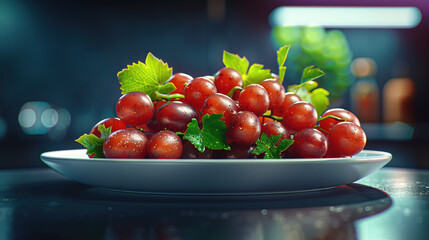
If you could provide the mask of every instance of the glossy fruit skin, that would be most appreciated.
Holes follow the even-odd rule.
[[[153,101],[155,114],[158,110],[160,109],[158,108],[160,108],[168,102],[164,100],[155,100],[157,101]]]
[[[152,119],[148,121],[146,125],[149,129],[149,131],[152,131],[157,132],[161,130],[163,130],[162,127],[162,126],[156,119],[156,114],[160,107],[161,107],[167,103],[167,101],[162,100],[158,100],[153,102],[154,106],[154,110],[155,114],[153,115]],[[136,127],[139,129],[139,128],[137,125]]]
[[[273,115],[275,116],[279,116],[279,117],[283,116],[285,110],[292,104],[299,101],[302,101],[300,97],[297,95],[291,92],[286,92],[284,96],[284,98],[283,102],[277,109],[273,109]]]
[[[238,99],[239,105],[239,110],[242,111],[248,111],[252,112],[257,116],[262,116],[268,109],[270,103],[269,102],[269,96],[267,91],[265,88],[258,84],[250,84],[242,90],[240,94]]]
[[[187,126],[191,121],[194,118],[198,119],[198,113],[194,108],[187,104],[179,101],[172,101],[165,104],[159,108],[155,115],[155,120],[158,125],[158,129],[166,129],[175,132],[186,132]]]
[[[173,74],[172,77],[165,83],[173,83],[176,88],[177,89],[170,93],[171,94],[184,94],[184,89],[187,84],[193,79],[193,77],[187,74],[183,73],[175,73],[177,74]]]
[[[135,126],[143,124],[148,122],[152,117],[154,113],[154,107],[152,102],[150,98],[146,93],[140,92],[130,92],[120,97],[116,105],[116,112],[118,117],[126,124],[131,126]]]
[[[101,137],[101,134],[98,129],[98,126],[103,125],[107,128],[112,127],[111,132],[112,133],[121,129],[126,129],[127,127],[127,125],[122,121],[118,118],[106,118],[97,123],[91,130],[89,134],[93,134],[98,137]]]
[[[287,151],[288,151],[289,157],[298,158],[320,158],[324,156],[328,149],[328,141],[325,135],[318,130],[313,128],[309,128],[298,131],[294,137],[294,142]]]
[[[255,149],[255,145],[250,145],[250,146],[238,144],[234,142],[230,144],[230,146],[231,150],[220,150],[216,151],[216,158],[221,159],[254,159],[258,157],[251,152]]]
[[[147,148],[147,152],[148,158],[157,159],[178,159],[181,157],[183,150],[183,146],[182,141],[178,135],[171,131],[165,130],[155,133],[149,140]]]
[[[235,142],[239,144],[248,146],[254,144],[259,137],[261,133],[261,128],[258,117],[252,112],[248,111],[240,111],[231,117],[227,133],[230,138]]]
[[[238,112],[238,107],[234,101],[229,97],[223,94],[219,93],[215,93],[207,98],[204,103],[202,110],[203,116],[207,114],[211,115],[212,114],[223,114],[223,116],[221,120],[225,121],[226,125],[228,125],[231,116]]]
[[[148,139],[146,135],[142,132],[134,128],[128,128],[119,130],[108,136],[103,144],[103,152],[106,158],[139,158],[137,159],[145,158],[146,154]]]
[[[313,105],[307,102],[300,101],[294,103],[288,107],[284,113],[283,118],[282,124],[288,129],[295,131],[297,131],[308,128],[312,128],[316,125],[317,121],[317,112]]]
[[[184,142],[183,140],[183,151],[181,157],[183,159],[210,159],[214,158],[214,154],[213,150],[206,148],[205,148],[204,152],[200,152],[190,141],[185,140]]]
[[[187,103],[193,107],[198,110],[202,108],[203,105],[205,100],[211,95],[217,92],[217,91],[216,87],[214,83],[208,79],[203,77],[197,77],[199,78],[195,78],[184,88],[185,102]]]
[[[280,141],[281,140],[286,139],[290,139],[290,135],[288,130],[279,122],[271,121],[272,122],[268,122],[262,125],[261,132],[266,134],[267,136],[276,135],[274,136],[281,135]]]
[[[260,120],[261,127],[266,123],[270,122],[274,122],[274,119],[268,117],[264,117],[260,116],[259,118],[258,116],[259,122]]]
[[[241,92],[241,90],[238,90],[234,91],[234,92],[231,98],[235,101],[237,101],[238,103],[239,96]]]
[[[351,122],[341,122],[332,127],[331,131],[328,137],[329,144],[328,151],[325,157],[344,157],[351,156],[355,155],[363,150],[366,144],[367,139],[365,133],[362,128]]]
[[[204,75],[206,76],[202,76],[202,77],[207,79],[213,82],[214,82],[214,79],[215,77],[211,75]]]
[[[268,109],[273,110],[279,108],[282,104],[284,100],[285,96],[285,89],[281,83],[276,79],[267,79],[263,81],[259,84],[262,86],[267,90],[269,97],[270,102],[269,107]]]
[[[333,108],[335,109],[330,109],[324,112],[320,117],[324,117],[330,115],[344,119],[348,122],[352,122],[358,126],[360,126],[360,122],[358,118],[351,112],[347,110],[340,108]],[[319,122],[319,126],[323,129],[328,132],[330,132],[333,126],[344,121],[339,121],[332,118],[328,118]]]
[[[226,95],[230,92],[232,88],[237,87],[235,86],[242,87],[243,85],[243,80],[241,74],[237,71],[235,69],[229,68],[223,67],[225,68],[220,69],[216,75],[214,79],[214,82],[218,92]]]

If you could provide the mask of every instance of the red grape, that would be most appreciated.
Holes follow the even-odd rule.
[[[98,129],[98,126],[103,125],[107,128],[112,127],[111,132],[112,133],[118,130],[127,128],[126,124],[118,118],[107,118],[103,120],[102,120],[95,125],[91,130],[89,134],[93,134],[98,137],[100,138],[101,136],[101,134]]]
[[[140,92],[130,92],[120,97],[116,105],[116,112],[119,118],[126,124],[132,126],[140,125],[148,122],[152,117],[154,113],[154,107],[152,102],[150,98],[146,93]]]
[[[312,128],[316,125],[317,121],[317,112],[312,104],[303,101],[299,101],[294,103],[288,107],[284,113],[283,118],[282,124],[287,128],[292,130],[297,131],[307,128]]]
[[[184,141],[183,144],[183,151],[181,157],[181,158],[186,159],[212,159],[214,156],[213,150],[206,148],[205,148],[204,152],[200,152],[190,141]]]
[[[150,139],[148,143],[147,150],[148,158],[159,159],[177,159],[181,157],[183,150],[183,146],[182,141],[178,135],[171,131],[165,130],[157,133],[153,135]]]
[[[281,140],[286,139],[290,139],[290,135],[288,130],[279,122],[271,121],[272,122],[268,122],[262,125],[261,132],[266,134],[267,136],[276,135],[274,136],[281,135],[280,141]]]
[[[184,73],[175,73],[177,74],[173,74],[172,77],[165,83],[173,83],[176,88],[177,89],[170,93],[171,94],[184,94],[184,89],[187,84],[193,79],[192,76],[189,75]]]
[[[294,141],[292,145],[286,150],[289,157],[306,158],[320,158],[324,156],[327,151],[328,147],[328,141],[324,134],[318,130],[313,128],[309,128],[298,131],[294,137]]]
[[[188,104],[178,101],[172,101],[165,104],[159,108],[155,115],[155,119],[157,124],[159,124],[158,129],[166,129],[175,132],[185,132],[189,123],[190,123],[193,118],[198,119],[198,114],[196,110]]]
[[[265,88],[258,84],[250,84],[241,91],[238,101],[239,101],[240,111],[249,111],[253,112],[256,116],[260,116],[264,114],[268,109],[270,103],[269,100],[269,96],[267,91]]]
[[[292,104],[296,102],[301,101],[301,98],[297,95],[291,92],[286,92],[285,95],[283,103],[276,109],[273,110],[273,115],[275,116],[279,116],[279,117],[283,116],[285,110]]]
[[[210,114],[208,115],[215,114],[223,114],[222,120],[228,125],[228,124],[230,117],[238,111],[238,108],[235,102],[229,97],[223,94],[219,93],[216,93],[208,97],[204,103],[202,110],[203,115]]]
[[[217,91],[216,87],[214,83],[208,79],[203,77],[199,77],[194,79],[186,86],[184,91],[185,99],[186,103],[187,103],[193,107],[198,110],[203,106],[205,100],[211,95],[217,92]]]
[[[360,126],[360,122],[358,118],[351,112],[347,110],[340,108],[335,108],[333,109],[327,110],[326,112],[322,114],[322,118],[327,116],[330,115],[344,119],[348,122],[352,122],[358,126]],[[319,121],[319,126],[324,130],[328,132],[330,132],[333,126],[344,121],[339,121],[332,118],[328,118],[321,121]]]
[[[279,108],[282,104],[284,100],[285,96],[285,90],[283,86],[278,80],[274,79],[266,79],[259,84],[264,87],[267,91],[269,96],[269,102],[270,100],[269,109],[271,110]]]
[[[249,145],[254,144],[259,137],[261,133],[261,127],[258,118],[254,113],[247,111],[241,111],[231,117],[228,128],[228,136],[235,142],[239,144],[245,145]]]
[[[156,113],[159,109],[161,107],[167,103],[167,101],[163,100],[157,100],[153,102],[154,106],[154,112]]]
[[[362,151],[366,144],[367,139],[365,133],[362,128],[351,122],[341,122],[332,127],[331,131],[328,138],[329,144],[328,151],[325,157],[339,157],[352,156]]]
[[[238,101],[240,93],[241,93],[241,90],[238,90],[234,91],[234,92],[232,96],[232,98],[234,101]]]
[[[230,144],[230,146],[231,150],[222,150],[216,151],[216,157],[222,159],[253,159],[258,157],[251,152],[255,149],[255,145],[249,145],[251,146],[238,144],[234,142]]]
[[[227,95],[231,90],[233,88],[237,86],[241,88],[243,84],[243,80],[241,74],[237,71],[235,69],[229,68],[223,67],[225,68],[220,69],[218,73],[216,75],[214,79],[214,82],[218,92]]]
[[[146,151],[148,140],[147,136],[142,132],[136,129],[132,128],[123,129],[116,131],[107,137],[103,144],[103,151],[104,155],[108,158],[144,158],[146,155]]]
[[[210,75],[204,75],[206,76],[202,76],[202,77],[207,79],[213,82],[214,82],[215,77]]]
[[[258,118],[259,120],[262,128],[262,124],[263,125],[266,123],[275,121],[274,120],[274,119],[267,117],[263,117],[261,116]]]

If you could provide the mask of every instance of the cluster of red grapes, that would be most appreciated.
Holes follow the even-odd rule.
[[[246,158],[255,158],[262,157],[251,154],[256,142],[264,132],[267,136],[280,134],[282,139],[294,139],[293,143],[281,156],[285,158],[302,158],[343,157],[355,155],[363,149],[366,143],[366,136],[357,117],[349,111],[342,109],[333,109],[326,111],[319,119],[315,108],[312,104],[301,100],[299,96],[291,92],[287,92],[277,78],[267,79],[258,84],[251,84],[243,88],[243,80],[241,74],[232,68],[223,68],[214,76],[192,78],[186,74],[180,73],[174,74],[167,83],[173,83],[177,89],[168,95],[158,94],[159,100],[154,101],[144,92],[131,92],[123,95],[118,101],[116,107],[117,118],[108,118],[96,124],[90,132],[99,137],[98,125],[104,124],[106,128],[111,127],[111,133],[106,139],[103,145],[103,151],[106,157],[111,158]],[[195,117],[201,124],[202,115],[223,114],[222,119],[227,127],[226,138],[232,150],[215,150],[207,149],[203,152],[199,152],[189,141],[183,139],[178,132],[185,133],[188,125]],[[265,115],[268,110],[270,115]]]

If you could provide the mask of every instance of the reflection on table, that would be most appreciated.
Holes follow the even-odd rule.
[[[429,172],[405,170],[395,170],[383,169],[361,181],[362,184],[352,184],[327,190],[301,193],[245,196],[187,196],[145,195],[110,191],[85,186],[69,180],[48,169],[37,169],[33,170],[8,170],[0,171],[0,239],[256,239],[387,239],[402,239],[406,236],[411,236],[415,239],[425,239],[426,233],[423,225],[429,221],[429,214],[423,212],[428,209],[429,181]],[[420,215],[415,220],[406,226],[415,230],[411,233],[394,223],[412,219],[415,213]]]

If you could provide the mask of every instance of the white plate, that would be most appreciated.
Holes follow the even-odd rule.
[[[183,159],[166,160],[146,159],[88,159],[85,149],[47,152],[42,154],[41,158],[44,163],[66,177],[81,183],[92,186],[116,190],[160,194],[201,195],[239,195],[277,193],[323,189],[351,183],[370,174],[388,163],[392,157],[391,153],[365,150],[351,158],[301,159]]]

